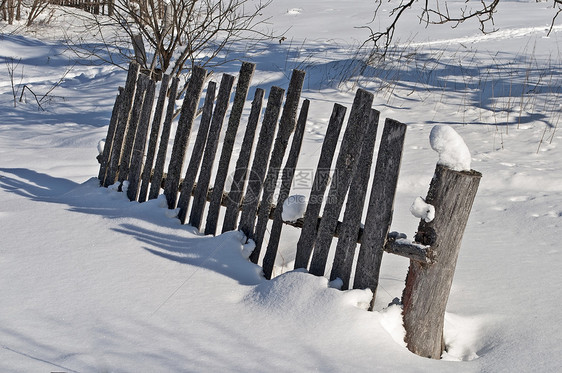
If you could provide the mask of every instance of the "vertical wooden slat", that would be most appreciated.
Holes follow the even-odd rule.
[[[164,191],[169,209],[174,209],[176,206],[181,171],[185,160],[185,155],[193,123],[195,119],[198,105],[202,91],[204,81],[208,72],[201,67],[195,66],[192,71],[191,77],[188,84],[181,110],[180,117],[172,149],[172,157],[168,169],[167,176],[165,180]]]
[[[155,89],[156,84],[153,80],[147,79],[147,87],[145,96],[142,105],[142,110],[138,126],[132,153],[128,179],[129,183],[127,190],[127,195],[129,200],[133,201],[137,199],[139,188],[147,139],[151,115],[154,101]]]
[[[142,182],[139,194],[138,201],[142,202],[146,201],[147,196],[155,157],[158,138],[163,117],[164,107],[170,79],[170,76],[166,74],[163,77],[156,106],[152,123],[145,163],[142,176]]]
[[[347,108],[336,103],[333,108],[323,143],[317,167],[315,173],[311,191],[304,218],[303,225],[297,245],[295,260],[295,268],[307,268],[316,238],[318,225],[318,220],[324,196],[330,177],[330,170]]]
[[[250,257],[250,259],[253,263],[257,263],[269,219],[270,209],[278,178],[279,173],[288,143],[290,137],[295,128],[297,112],[301,92],[304,81],[305,72],[301,70],[293,70],[282,115],[279,124],[279,129],[269,163],[267,174],[264,184],[263,193],[258,210],[257,222],[254,231],[253,238],[255,242],[255,248]]]
[[[189,224],[200,230],[204,209],[207,199],[207,195],[217,148],[220,134],[228,107],[231,93],[235,77],[227,74],[223,74],[220,85],[215,108],[213,115],[211,124],[208,135],[200,173],[198,178],[193,200],[193,204],[190,215]]]
[[[118,116],[118,121],[111,151],[111,155],[108,169],[104,184],[105,188],[106,187],[116,182],[119,169],[119,165],[121,158],[123,143],[125,137],[132,108],[133,96],[134,98],[136,84],[140,69],[139,64],[132,62],[129,67],[124,93]]]
[[[151,180],[151,184],[148,199],[154,199],[158,197],[161,187],[164,172],[164,168],[166,157],[172,122],[175,109],[175,100],[179,83],[179,79],[177,77],[172,79],[172,83],[168,92],[168,103],[166,111],[166,115],[162,127],[162,132],[160,136],[160,141],[153,174]]]
[[[105,180],[112,148],[118,120],[119,116],[120,107],[122,104],[123,98],[123,94],[120,90],[116,98],[108,128],[107,136],[106,137],[104,147],[101,155],[100,164],[100,168],[98,176],[101,185],[104,185]]]
[[[124,181],[128,179],[130,165],[137,128],[141,117],[142,107],[148,85],[149,77],[143,74],[139,74],[135,95],[130,118],[127,129],[122,151],[121,159],[119,165],[119,170],[118,181],[122,183]]]
[[[271,229],[269,242],[264,257],[262,266],[264,275],[267,279],[271,278],[279,244],[283,223],[282,215],[283,205],[285,201],[289,196],[290,191],[294,176],[300,153],[302,143],[304,135],[310,102],[309,100],[304,100],[297,123],[291,146],[285,166],[283,170],[282,181],[276,205],[272,227]]]
[[[255,92],[250,114],[244,137],[236,165],[235,170],[228,197],[227,206],[222,228],[223,233],[227,231],[234,230],[236,226],[239,214],[242,197],[248,174],[248,166],[252,153],[254,140],[257,126],[260,116],[263,103],[264,90],[258,87]]]
[[[232,152],[236,136],[250,84],[255,68],[255,64],[244,62],[241,67],[233,104],[230,114],[228,124],[223,143],[217,171],[215,178],[211,195],[205,227],[205,234],[216,234],[216,230],[223,193],[229,167]]]
[[[335,174],[331,183],[328,197],[318,231],[310,267],[310,273],[320,276],[324,275],[326,263],[339,215],[356,168],[361,149],[358,145],[362,143],[363,138],[373,99],[373,95],[365,90],[359,89],[356,94],[346,129],[336,163]]]
[[[185,222],[189,205],[198,171],[201,164],[203,153],[209,130],[214,105],[216,89],[216,82],[211,81],[208,85],[200,123],[195,143],[191,155],[184,179],[182,183],[181,191],[178,203],[179,212],[178,217],[183,224]]]
[[[342,224],[340,230],[330,277],[331,280],[339,278],[343,281],[342,290],[348,289],[351,275],[353,261],[356,248],[358,235],[370,176],[379,118],[379,113],[376,109],[371,109],[366,133],[363,141],[359,163],[351,184]]]
[[[273,86],[268,97],[266,109],[253,161],[251,170],[248,176],[248,185],[244,196],[238,229],[242,231],[248,238],[252,238],[258,203],[266,171],[267,171],[267,164],[271,150],[285,91],[281,88]]]
[[[371,192],[362,239],[357,261],[353,287],[362,289],[368,288],[373,291],[373,305],[376,294],[383,251],[391,223],[395,193],[401,161],[406,129],[406,125],[391,119],[386,119],[378,154]]]

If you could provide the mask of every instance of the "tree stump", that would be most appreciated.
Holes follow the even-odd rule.
[[[421,244],[430,245],[436,260],[435,264],[423,264],[419,262],[411,261],[402,298],[404,325],[406,332],[405,341],[409,350],[419,355],[439,360],[444,350],[443,331],[445,310],[451,287],[462,238],[482,174],[476,171],[464,172],[455,171],[438,164],[434,176],[431,182],[426,201],[435,207],[436,215],[434,220],[428,223],[421,219],[415,239]]]

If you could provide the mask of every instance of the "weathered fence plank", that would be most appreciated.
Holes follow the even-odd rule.
[[[339,278],[343,281],[342,290],[348,289],[350,280],[353,262],[357,244],[356,244],[361,222],[373,158],[379,118],[379,112],[374,109],[371,109],[366,132],[363,141],[359,163],[351,184],[349,192],[342,225],[336,248],[335,255],[330,276],[330,281]]]
[[[345,106],[335,103],[333,109],[326,132],[314,178],[311,191],[304,218],[301,233],[297,245],[294,268],[307,268],[312,252],[316,238],[319,221],[319,216],[322,205],[325,192],[330,179],[330,170],[333,158],[347,109]]]
[[[170,77],[167,73],[162,79],[160,89],[152,123],[144,167],[142,177],[142,182],[139,194],[138,201],[142,202],[146,201],[147,196],[156,152],[158,137],[160,130],[166,97],[166,92],[167,94]]]
[[[132,104],[136,88],[136,83],[140,70],[140,66],[135,63],[130,63],[126,81],[126,82],[121,105],[118,116],[118,121],[112,146],[111,155],[109,162],[109,168],[104,183],[105,187],[114,184],[117,180],[123,147],[123,143],[127,130],[129,120],[132,109]]]
[[[360,249],[358,255],[353,288],[370,288],[374,293],[373,302],[375,298],[378,284],[381,260],[391,223],[395,193],[398,179],[406,130],[406,125],[391,119],[386,119],[379,149],[370,197]]]
[[[253,237],[256,246],[250,257],[251,262],[257,263],[261,250],[267,226],[269,220],[270,208],[278,179],[279,173],[290,137],[295,128],[297,112],[302,88],[304,82],[305,72],[301,70],[293,70],[287,93],[286,101],[284,106],[279,125],[279,129],[269,163],[267,174],[264,184],[263,193],[258,210],[257,222],[254,229]]]
[[[205,145],[206,144],[210,126],[214,104],[216,88],[216,83],[211,81],[208,85],[200,123],[196,139],[187,168],[185,176],[181,184],[181,191],[178,203],[179,212],[178,217],[183,225],[185,223],[190,202],[193,193],[193,189],[198,172],[200,167]]]
[[[265,278],[270,279],[272,274],[277,253],[283,224],[282,213],[284,203],[289,196],[301,149],[308,113],[310,102],[309,100],[304,100],[301,109],[294,134],[293,139],[286,163],[282,175],[282,182],[277,201],[268,245],[263,259],[262,266]]]
[[[253,74],[255,69],[255,64],[243,62],[240,71],[232,108],[231,110],[222,148],[209,205],[205,227],[205,234],[216,234],[216,230],[218,221],[222,197],[227,176],[232,152],[244,106]]]
[[[175,109],[175,99],[177,92],[179,82],[179,78],[173,78],[172,83],[168,92],[168,103],[165,118],[162,127],[162,132],[160,136],[160,142],[153,173],[152,172],[151,184],[148,198],[153,199],[157,198],[160,192],[164,173],[164,169],[169,140],[171,131],[171,127]]]
[[[109,164],[109,162],[118,120],[119,116],[119,111],[122,104],[123,98],[123,93],[120,89],[116,97],[115,102],[110,120],[103,150],[100,156],[100,168],[98,178],[100,181],[100,185],[104,185],[105,180]]]
[[[428,223],[421,219],[415,241],[425,245],[430,245],[436,258],[436,263],[429,265],[411,261],[402,298],[404,326],[406,330],[405,340],[409,350],[421,356],[439,359],[444,349],[443,337],[444,315],[451,287],[463,235],[482,175],[477,171],[463,172],[454,171],[442,165],[437,165],[434,176],[431,182],[426,201],[435,207],[435,219]]]
[[[257,145],[256,148],[251,170],[248,176],[248,183],[243,201],[241,214],[238,229],[243,232],[248,239],[251,239],[253,235],[257,209],[265,175],[267,168],[267,164],[271,150],[285,91],[281,88],[273,86],[270,91]]]
[[[252,153],[254,140],[263,104],[264,90],[258,87],[255,92],[254,99],[252,103],[251,110],[243,141],[241,147],[234,174],[228,195],[227,204],[222,229],[223,234],[225,231],[235,230],[239,214],[240,208],[248,174],[248,167]]]
[[[204,154],[200,173],[198,178],[191,211],[190,215],[189,224],[198,229],[201,229],[201,222],[205,206],[207,199],[207,195],[210,182],[220,134],[226,113],[229,105],[230,97],[235,77],[227,74],[223,74],[220,85],[217,100],[210,127]]]
[[[341,209],[355,172],[361,149],[357,144],[361,144],[365,134],[371,106],[374,96],[365,90],[359,89],[356,94],[346,129],[336,163],[335,174],[331,183],[327,201],[324,209],[322,219],[319,226],[316,241],[310,266],[310,273],[319,276],[323,276],[325,271],[326,264],[331,244],[337,224]]]
[[[133,149],[138,126],[142,111],[143,104],[150,79],[145,75],[141,73],[138,78],[134,100],[130,117],[124,141],[121,159],[119,165],[118,181],[121,183],[128,179],[130,166],[133,153]]]
[[[144,155],[152,110],[153,106],[155,91],[155,82],[148,78],[148,83],[142,105],[141,113],[133,147],[129,172],[127,194],[129,200],[133,201],[137,199],[143,165]]]
[[[186,150],[188,143],[192,126],[195,119],[198,105],[202,91],[204,81],[208,72],[201,67],[195,66],[192,71],[183,102],[176,134],[174,140],[172,151],[172,157],[168,169],[164,191],[169,209],[174,209],[176,206],[180,177],[181,171],[184,163]]]

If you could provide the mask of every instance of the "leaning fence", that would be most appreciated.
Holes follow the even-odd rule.
[[[207,79],[207,71],[199,66],[193,69],[185,91],[176,131],[171,134],[179,79],[164,75],[157,95],[156,82],[140,72],[139,64],[131,63],[125,86],[119,90],[113,110],[103,151],[98,158],[101,164],[98,177],[103,186],[126,182],[128,199],[141,202],[158,197],[163,190],[169,209],[179,208],[178,219],[210,234],[238,229],[255,242],[255,249],[250,257],[252,262],[261,264],[266,278],[271,278],[284,224],[301,228],[296,250],[295,268],[305,268],[314,275],[323,276],[330,267],[329,279],[341,278],[344,288],[370,288],[376,296],[383,251],[410,258],[411,264],[404,296],[405,320],[411,350],[423,356],[439,357],[442,352],[442,320],[462,235],[480,178],[478,172],[460,173],[438,166],[428,196],[428,202],[448,210],[443,216],[454,217],[455,226],[445,220],[420,225],[417,243],[408,242],[390,233],[394,201],[407,125],[392,119],[385,119],[379,145],[375,145],[381,114],[372,107],[374,96],[361,88],[357,91],[345,127],[346,107],[334,104],[321,150],[304,217],[293,222],[282,221],[282,205],[290,195],[306,126],[310,101],[300,99],[305,73],[294,69],[287,90],[273,85],[263,111],[264,90],[255,87],[248,120],[241,126],[242,114],[250,88],[255,65],[243,62],[238,77],[223,73],[219,86],[215,81],[208,82],[202,108],[198,107]],[[427,330],[418,326],[429,316],[437,319],[441,329],[432,327],[431,343],[426,340]],[[240,151],[234,155],[234,143],[240,131],[244,132]],[[186,153],[191,135],[195,137],[189,158]],[[267,246],[265,238],[270,219],[271,225]],[[334,237],[337,241],[334,253],[330,253]],[[229,179],[229,169],[235,161],[234,171]],[[434,288],[439,288],[440,294],[432,294]],[[361,221],[366,207],[366,220]],[[438,304],[437,311],[428,309]]]

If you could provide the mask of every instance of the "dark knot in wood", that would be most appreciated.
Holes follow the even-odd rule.
[[[437,237],[436,231],[431,227],[426,226],[416,232],[415,238],[415,242],[428,246],[432,246],[436,241]]]

